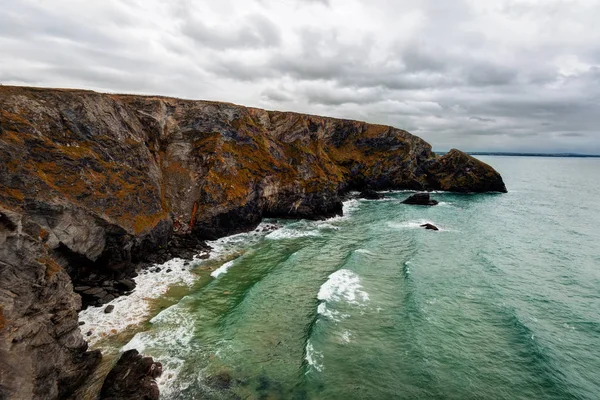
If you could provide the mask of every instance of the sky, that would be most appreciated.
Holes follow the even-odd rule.
[[[218,100],[273,110],[292,111],[352,119],[395,126],[424,138],[437,150],[457,148],[467,151],[528,151],[600,153],[600,0],[262,0],[101,0],[0,0],[0,84],[9,85],[84,88],[105,92],[155,94],[192,99]]]

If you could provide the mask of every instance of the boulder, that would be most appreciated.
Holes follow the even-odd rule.
[[[107,313],[105,314],[111,313],[114,309],[114,305],[109,305],[104,309],[104,313]]]
[[[154,361],[151,357],[143,357],[137,350],[133,349],[123,353],[115,366],[108,374],[102,386],[100,396],[100,400],[136,400],[140,399],[151,400],[159,400],[159,390],[155,378],[159,377],[162,373],[162,364]]]
[[[430,198],[430,194],[426,192],[422,192],[424,193],[417,193],[413,195],[410,196],[401,203],[415,205],[423,205],[430,206],[437,205],[438,201],[431,199]]]
[[[123,290],[126,291],[131,291],[135,289],[136,285],[134,281],[130,279],[122,279],[117,282],[118,284],[118,288]]]
[[[427,223],[419,226],[426,228],[424,229],[430,230],[439,231],[439,228],[431,224]]]
[[[370,189],[366,189],[361,192],[358,197],[360,198],[372,200],[378,200],[384,198],[384,195],[374,190]]]

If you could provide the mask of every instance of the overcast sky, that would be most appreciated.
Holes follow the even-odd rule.
[[[600,153],[600,0],[418,0],[205,0],[0,0],[0,82],[4,84],[86,88],[102,91],[170,95],[184,98],[217,100],[270,109],[311,113],[393,125],[421,136],[440,151],[455,147],[465,150],[560,151]]]

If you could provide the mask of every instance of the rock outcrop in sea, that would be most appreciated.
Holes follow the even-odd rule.
[[[159,400],[159,391],[155,378],[161,377],[162,371],[162,364],[154,361],[151,357],[144,357],[139,354],[137,350],[133,349],[124,352],[120,357],[114,368],[110,371],[100,391],[100,400]]]
[[[203,247],[202,241],[255,228],[263,217],[320,219],[342,214],[341,196],[352,190],[414,189],[468,192],[507,191],[501,177],[492,167],[455,149],[439,158],[428,143],[404,130],[355,121],[257,109],[225,103],[146,96],[112,95],[79,90],[63,90],[0,86],[0,398],[67,398],[98,364],[101,356],[97,351],[90,352],[78,325],[77,312],[82,306],[81,294],[86,304],[100,304],[132,289],[131,280],[137,264],[189,253]]]
[[[430,198],[430,194],[426,192],[424,193],[417,193],[408,197],[409,198],[405,199],[402,203],[406,204],[415,205],[421,205],[430,206],[437,205],[438,201]]]

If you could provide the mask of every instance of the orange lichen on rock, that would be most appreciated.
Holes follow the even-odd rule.
[[[0,304],[0,330],[3,330],[7,325],[7,321],[4,314],[4,310],[2,306]]]
[[[153,215],[137,214],[133,217],[133,230],[136,235],[138,235],[144,232],[147,232],[154,228],[158,223],[168,217],[168,214],[165,209],[161,212]]]
[[[189,228],[192,229],[194,225],[197,211],[198,211],[198,203],[199,202],[195,201],[192,209],[191,216],[189,224]]]
[[[49,256],[46,256],[39,259],[39,262],[43,264],[45,267],[45,275],[46,279],[50,279],[58,272],[62,269],[61,266],[57,263],[55,259]]]

